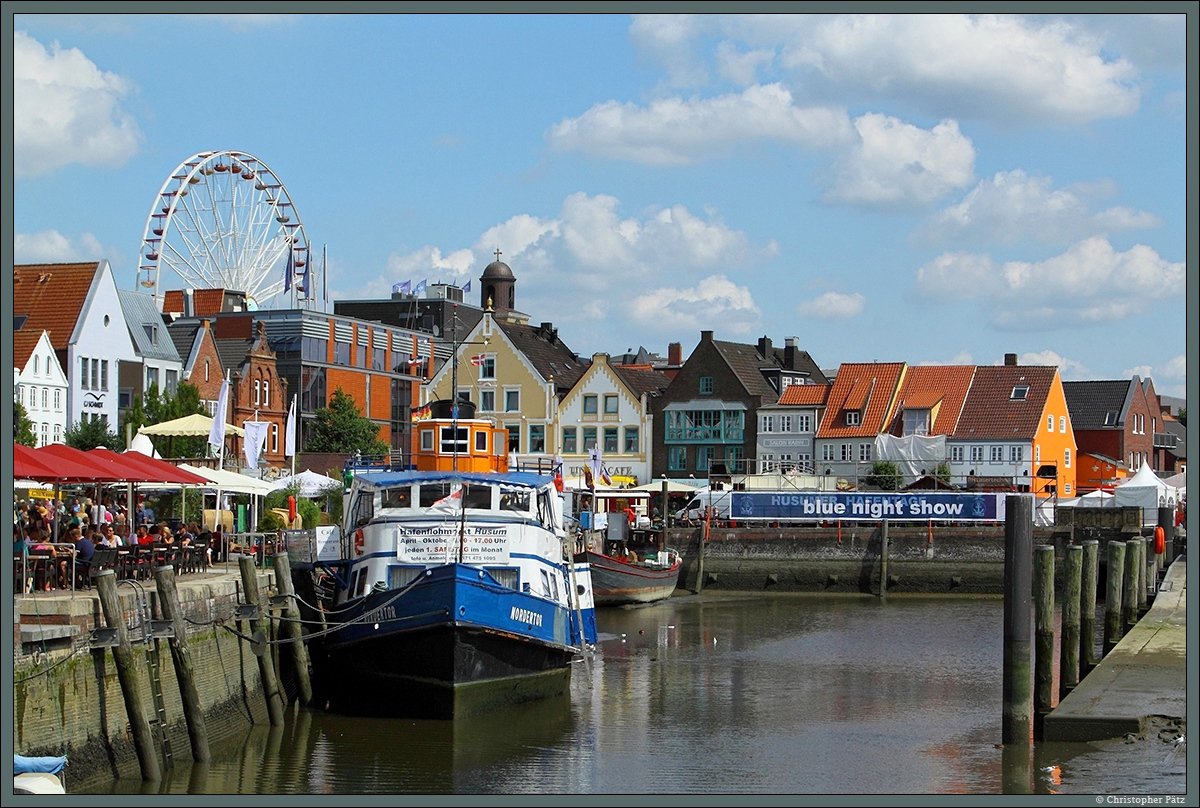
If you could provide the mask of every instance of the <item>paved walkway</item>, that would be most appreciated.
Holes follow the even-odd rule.
[[[1187,684],[1186,559],[1179,559],[1171,565],[1149,610],[1121,639],[1118,643],[1044,719],[1043,736],[1046,741],[1096,741],[1144,731],[1153,717],[1164,717],[1184,721],[1187,714]]]

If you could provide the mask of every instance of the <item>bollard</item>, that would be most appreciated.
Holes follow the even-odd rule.
[[[1129,539],[1126,543],[1124,574],[1122,621],[1123,633],[1128,631],[1139,620],[1138,589],[1140,582],[1138,554],[1140,539]]]
[[[279,687],[276,672],[273,665],[269,646],[262,654],[257,653],[265,700],[271,726],[278,726],[284,722],[284,697]],[[246,604],[256,605],[260,604],[257,578],[253,556],[243,556],[238,559]],[[264,634],[262,616],[250,621],[251,630],[255,636]]]
[[[1053,708],[1054,618],[1055,551],[1053,545],[1038,545],[1033,548],[1033,599],[1035,620],[1034,681],[1034,702],[1036,715],[1043,716]],[[1040,728],[1035,725],[1035,733],[1040,736]]]
[[[1099,554],[1099,540],[1089,539],[1083,542],[1083,555],[1081,588],[1080,629],[1080,678],[1090,671],[1098,660],[1095,641]]]
[[[1059,684],[1060,700],[1068,694],[1080,681],[1081,623],[1081,597],[1083,550],[1082,546],[1069,546],[1065,548],[1064,569],[1064,588],[1062,600],[1062,617]]]
[[[1107,655],[1116,645],[1123,633],[1122,610],[1122,596],[1124,589],[1126,544],[1119,541],[1110,541],[1107,550],[1107,573],[1106,606],[1104,633],[1104,654]]]
[[[1003,658],[1003,707],[1002,744],[1032,744],[1033,705],[1032,700],[1031,636],[1032,632],[1030,607],[1032,554],[1033,500],[1029,495],[1007,495],[1006,500],[1005,539]]]
[[[283,608],[283,624],[284,631],[290,641],[291,656],[296,674],[301,704],[306,707],[312,704],[313,694],[309,674],[309,660],[302,627],[300,621],[301,615],[295,601],[289,558],[286,552],[273,555],[272,562],[275,570],[277,586],[280,592],[285,598],[285,604]]]
[[[169,639],[169,646],[179,686],[179,690],[194,761],[208,763],[211,759],[206,724],[186,635],[186,625],[179,602],[173,567],[168,564],[155,569],[155,579],[163,617],[173,623],[173,635]]]
[[[96,575],[96,585],[106,625],[117,629],[118,645],[113,648],[113,658],[125,703],[136,753],[144,781],[158,781],[162,779],[161,766],[155,747],[135,669],[132,648],[120,604],[117,588],[116,573],[112,570],[103,570]]]

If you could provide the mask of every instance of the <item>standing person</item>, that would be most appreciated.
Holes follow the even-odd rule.
[[[145,500],[142,500],[137,511],[137,525],[144,525],[148,528],[154,524],[155,520],[154,512]]]

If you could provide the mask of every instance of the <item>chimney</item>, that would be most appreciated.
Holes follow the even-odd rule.
[[[701,333],[701,342],[711,342],[713,337],[713,331],[709,330],[706,331],[702,330]]]
[[[757,346],[759,354],[769,361],[772,357],[772,343],[769,337],[765,336],[759,338]]]
[[[1017,354],[1013,353],[1006,353],[1004,358],[1004,362],[1005,366],[1017,366]]]
[[[785,368],[792,370],[796,369],[797,344],[798,340],[797,337],[789,337],[785,339],[784,357],[783,362]]]
[[[667,356],[668,365],[673,366],[678,366],[682,365],[682,356],[681,343],[677,342],[671,342],[668,347],[668,358]]]

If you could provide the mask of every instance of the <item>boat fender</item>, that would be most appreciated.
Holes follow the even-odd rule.
[[[289,521],[288,527],[290,528],[294,526],[296,515],[296,501],[295,496],[289,495],[287,498],[287,505]]]
[[[1165,529],[1160,525],[1155,527],[1154,532],[1154,552],[1158,555],[1163,555],[1165,552]]]
[[[354,539],[354,546],[355,554],[361,556],[364,552],[364,537],[362,529],[355,530]]]

